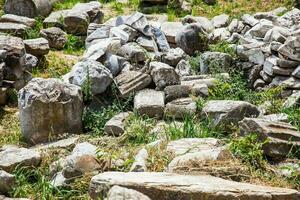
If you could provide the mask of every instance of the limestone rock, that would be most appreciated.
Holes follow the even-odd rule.
[[[12,190],[15,185],[16,181],[16,179],[14,175],[8,173],[3,170],[0,170],[0,193],[2,194],[6,194]]]
[[[265,119],[246,118],[239,123],[240,131],[241,135],[247,135],[253,133],[257,133],[258,137],[261,142],[268,140],[263,146],[264,153],[268,156],[275,160],[279,160],[286,157],[290,152],[296,152],[300,145],[300,134],[296,128],[287,123],[279,122],[274,122],[265,120]]]
[[[212,73],[216,73],[227,72],[231,68],[233,63],[233,59],[230,55],[226,53],[216,52],[205,52],[201,54],[200,59],[200,72],[203,74]]]
[[[152,79],[150,75],[141,72],[135,71],[128,71],[118,75],[115,79],[115,81],[121,95],[121,97],[125,98],[130,96],[132,94],[147,87],[152,81]]]
[[[130,169],[131,172],[146,172],[147,170],[147,160],[149,155],[148,154],[147,150],[144,148],[140,150],[139,150],[137,154],[138,155],[135,155],[134,161]]]
[[[65,83],[58,79],[50,79],[34,78],[26,86],[19,91],[18,104],[19,104],[21,128],[23,135],[29,143],[35,143],[46,142],[64,133],[81,133],[82,127],[82,122],[83,102],[81,90],[78,86]]]
[[[295,92],[295,93],[291,95],[291,96],[287,98],[283,105],[285,108],[289,108],[296,107],[300,105],[300,92]]]
[[[189,55],[195,55],[196,51],[202,51],[206,49],[207,47],[207,35],[204,31],[201,26],[196,23],[194,23],[186,26],[176,33],[176,37],[175,39],[177,46],[181,48],[183,50]]]
[[[26,30],[28,27],[26,25],[9,22],[5,22],[7,23],[0,23],[0,32],[13,35],[21,37],[25,35],[26,31]]]
[[[165,100],[164,93],[160,91],[157,91],[149,89],[144,89],[146,90],[142,90],[137,93],[134,98],[134,109],[141,115],[147,115],[150,117],[155,117],[160,118],[162,117],[164,112]]]
[[[21,148],[13,146],[12,147],[8,147],[6,148],[2,151],[0,151],[0,168],[8,172],[12,172],[17,166],[34,167],[35,167],[39,164],[41,160],[41,156],[39,152],[35,150],[31,149]]]
[[[178,48],[172,48],[167,51],[163,52],[161,56],[161,62],[165,63],[171,66],[176,67],[176,66],[180,61],[186,57],[186,55],[182,49]]]
[[[104,127],[104,132],[109,135],[114,136],[120,136],[124,133],[125,129],[125,125],[126,119],[130,116],[130,112],[121,112],[113,117],[108,121],[106,123]]]
[[[202,175],[202,176],[181,175],[169,173],[157,172],[132,172],[128,173],[120,172],[106,172],[101,174],[94,176],[91,181],[89,189],[89,194],[92,199],[96,199],[101,198],[108,193],[109,189],[115,185],[137,190],[152,199],[159,199],[170,200],[175,198],[178,199],[206,199],[204,198],[213,199],[222,199],[231,198],[232,200],[236,200],[244,198],[253,199],[253,198],[262,199],[266,197],[275,200],[285,199],[294,200],[299,199],[300,193],[295,190],[282,188],[269,187],[231,181],[209,176]]]
[[[147,58],[145,52],[146,52],[144,48],[143,48],[139,45],[137,43],[131,42],[132,43],[128,43],[122,46],[121,47],[118,51],[118,55],[123,57],[132,62],[138,63],[139,62],[145,61]]]
[[[180,98],[182,99],[177,99],[166,104],[165,113],[166,115],[174,118],[183,119],[187,116],[195,114],[197,109],[196,102],[194,101],[190,98]]]
[[[80,62],[79,62],[73,66],[73,67],[67,78],[69,83],[79,86],[83,86],[83,84],[86,84],[87,76],[90,78],[91,90],[94,95],[103,93],[112,82],[113,81],[113,77],[110,71],[106,68],[99,62],[91,60],[84,60]]]
[[[182,23],[178,22],[165,22],[161,24],[161,29],[165,35],[167,39],[168,42],[172,44],[176,44],[177,43],[175,39],[176,35],[180,32],[183,27]]]
[[[154,83],[155,83],[157,89],[161,90],[170,85],[175,85],[180,84],[180,78],[178,74],[176,72],[174,68],[164,63],[154,61],[150,63],[150,65],[151,75]]]
[[[202,110],[202,115],[206,117],[208,117],[212,119],[214,124],[217,125],[225,124],[226,125],[232,124],[236,124],[241,120],[246,117],[257,117],[260,113],[257,107],[247,102],[240,101],[222,100],[212,100],[207,102]]]
[[[55,27],[50,27],[52,28],[42,29],[40,32],[41,36],[46,39],[48,40],[50,48],[53,48],[58,50],[62,49],[67,42],[67,38],[66,33],[59,28]]]
[[[192,71],[191,66],[188,61],[184,60],[183,60],[179,61],[179,62],[175,68],[175,70],[179,76],[188,76],[192,74]]]
[[[128,189],[124,187],[117,186],[113,186],[109,191],[107,196],[107,200],[122,200],[126,199],[135,200],[151,200],[150,198],[143,194],[137,191],[132,189]]]
[[[44,27],[53,27],[64,28],[64,22],[63,24],[64,18],[69,14],[67,13],[71,10],[59,10],[57,11],[51,12],[51,13],[48,17],[44,19],[43,23]]]
[[[26,48],[26,52],[38,57],[41,56],[48,54],[49,50],[50,49],[48,40],[47,40],[44,38],[39,38],[35,39],[32,39],[24,40],[25,48]]]
[[[225,14],[221,14],[223,15],[219,15],[212,18],[214,19],[211,20],[214,27],[216,28],[220,28],[225,27],[229,25],[229,16]]]
[[[22,16],[20,16],[12,14],[5,14],[0,17],[0,22],[9,22],[18,24],[22,24],[29,27],[34,27],[35,23],[36,23],[35,19],[30,18]]]

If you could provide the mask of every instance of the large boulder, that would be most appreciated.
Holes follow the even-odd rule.
[[[25,35],[26,31],[29,27],[26,26],[26,25],[9,22],[5,22],[7,23],[0,23],[0,31],[1,33],[5,33],[11,35],[20,36],[18,37],[23,37]]]
[[[29,143],[39,143],[48,141],[64,133],[81,133],[82,127],[83,100],[81,90],[78,86],[65,83],[58,79],[50,79],[34,78],[26,86],[19,91],[18,101],[20,113],[21,130],[24,137]]]
[[[40,32],[41,37],[42,37],[48,40],[50,48],[53,48],[58,50],[62,49],[67,42],[67,37],[66,33],[59,28],[55,27],[50,27],[52,28],[42,29]]]
[[[74,65],[70,73],[65,76],[65,77],[69,83],[77,85],[82,87],[86,84],[90,84],[91,88],[91,92],[96,95],[96,94],[100,94],[106,91],[107,87],[111,84],[113,80],[113,76],[110,71],[99,62],[92,60],[84,60]],[[90,83],[88,83],[88,78],[89,76]]]
[[[9,147],[5,147],[1,152],[0,150],[0,168],[8,172],[12,172],[14,171],[16,167],[35,167],[40,163],[41,159],[41,155],[38,151],[33,149],[21,148],[14,146],[7,146]]]
[[[205,52],[201,54],[200,59],[200,72],[205,74],[210,73],[215,73],[226,72],[230,70],[232,66],[233,62],[233,58],[230,55],[230,54],[218,52]]]
[[[26,26],[31,27],[31,28],[35,26],[36,22],[36,20],[34,19],[22,16],[15,15],[11,14],[5,14],[0,17],[0,22],[9,22],[18,24],[22,24]]]
[[[30,39],[26,40],[23,41],[25,45],[26,52],[35,56],[40,57],[38,56],[42,56],[47,55],[50,49],[48,40],[44,38],[38,38],[34,39]]]
[[[279,160],[285,158],[288,154],[292,153],[296,153],[296,155],[300,156],[297,150],[300,146],[300,132],[294,127],[287,123],[281,122],[277,122],[269,121],[264,119],[256,118],[247,118],[239,122],[240,131],[241,135],[246,135],[254,133],[258,134],[258,137],[261,142],[265,142],[263,146],[264,152],[267,156],[275,160]]]
[[[201,26],[196,23],[191,24],[187,25],[178,32],[175,39],[177,46],[184,50],[187,54],[191,55],[195,55],[196,51],[202,51],[206,49],[207,47],[207,42],[208,38],[207,37],[207,33],[203,30]]]
[[[137,190],[152,199],[172,200],[177,199],[187,200],[192,199],[216,199],[214,200],[229,199],[235,200],[244,199],[263,199],[268,198],[274,200],[279,200],[283,199],[296,200],[300,198],[300,194],[298,191],[291,189],[262,186],[245,183],[231,181],[211,176],[203,175],[194,176],[190,175],[180,175],[171,173],[157,172],[131,172],[127,173],[121,172],[107,172],[94,176],[91,181],[89,189],[90,198],[95,199],[104,198],[107,194],[110,188],[116,185],[127,188]]]
[[[165,101],[164,92],[160,91],[156,91],[151,89],[140,90],[135,96],[134,99],[134,109],[141,115],[146,115],[150,117],[154,117],[161,118],[163,115],[164,111]]]
[[[246,117],[257,117],[260,113],[257,107],[247,102],[242,101],[222,100],[212,100],[207,102],[204,106],[202,110],[202,114],[204,117],[208,117],[212,119],[214,125],[219,125],[224,124],[228,125],[232,124],[236,124],[240,121]]]

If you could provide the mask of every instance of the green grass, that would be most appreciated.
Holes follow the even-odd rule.
[[[71,8],[76,4],[82,2],[87,2],[90,0],[62,0],[58,2],[53,5],[53,9],[56,10],[70,9]]]
[[[40,36],[40,31],[43,27],[43,19],[41,17],[37,17],[35,18],[36,22],[35,26],[32,28],[30,28],[26,29],[25,35],[24,35],[23,39],[32,39],[39,38]]]
[[[69,34],[67,36],[67,42],[64,47],[63,49],[64,53],[68,54],[77,55],[82,55],[82,54],[84,50],[85,45],[83,40],[77,36],[76,36]]]

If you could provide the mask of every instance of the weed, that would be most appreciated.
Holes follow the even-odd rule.
[[[68,34],[67,37],[67,42],[64,47],[64,49],[63,49],[65,53],[69,54],[80,55],[83,53],[84,49],[84,41],[83,41],[77,36],[73,36],[75,35]]]
[[[296,127],[297,127],[300,132],[300,107],[296,108],[286,108],[282,109],[282,112],[287,114],[290,117],[288,118],[290,123]]]
[[[92,80],[90,78],[89,66],[87,66],[87,71],[85,80],[81,87],[83,95],[84,102],[87,104],[88,104],[93,100],[92,87]]]
[[[259,169],[264,168],[265,164],[262,147],[264,143],[258,142],[258,136],[255,134],[251,134],[241,138],[235,138],[231,141],[229,146],[231,151],[233,155],[241,159],[242,161],[255,169]]]
[[[56,10],[70,9],[71,8],[76,4],[82,2],[87,2],[90,0],[62,0],[64,1],[59,1],[53,5],[53,9]]]
[[[112,8],[116,11],[118,15],[120,15],[124,13],[123,6],[123,4],[119,2],[113,1],[111,4]]]
[[[29,28],[25,30],[25,34],[23,38],[24,39],[32,39],[39,38],[40,36],[40,31],[43,27],[43,19],[40,17],[36,17],[35,19],[36,21],[35,26],[33,28]]]
[[[202,55],[198,54],[196,56],[192,57],[190,57],[188,61],[191,67],[192,71],[194,75],[199,73],[200,71],[200,56]]]
[[[230,55],[234,58],[237,58],[237,55],[235,50],[231,45],[231,44],[225,41],[223,41],[216,44],[213,44],[209,45],[208,49],[210,50],[208,51],[217,52],[228,53]]]

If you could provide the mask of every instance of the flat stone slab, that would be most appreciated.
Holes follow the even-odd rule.
[[[126,188],[130,188],[142,193],[151,199],[168,200],[188,200],[195,199],[202,200],[206,199],[215,200],[238,200],[245,199],[267,200],[265,199],[274,200],[300,200],[300,193],[296,190],[281,188],[262,186],[255,185],[231,181],[211,176],[198,176],[180,175],[171,173],[155,172],[131,172],[127,173],[121,172],[106,172],[95,176],[91,180],[89,191],[90,197],[93,199],[97,199],[102,197],[102,195],[106,196],[110,188],[116,185]]]

